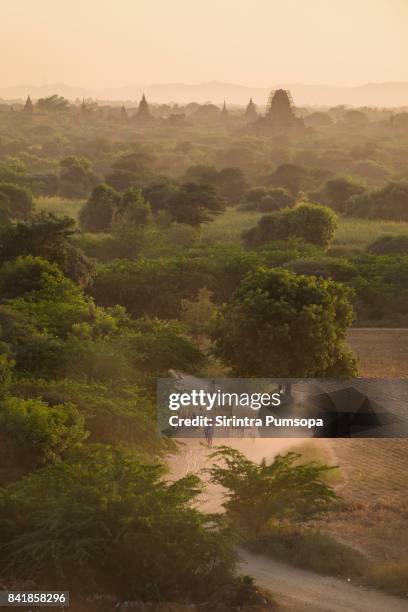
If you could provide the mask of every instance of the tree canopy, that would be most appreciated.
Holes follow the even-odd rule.
[[[212,328],[213,353],[232,369],[234,375],[252,377],[295,377],[350,376],[356,374],[356,363],[344,347],[346,330],[353,320],[353,312],[349,301],[350,291],[334,281],[297,275],[287,270],[262,268],[247,275],[229,301],[219,311]]]

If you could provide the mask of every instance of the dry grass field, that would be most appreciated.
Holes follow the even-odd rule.
[[[404,378],[408,377],[408,329],[362,328],[354,328],[349,331],[348,340],[350,347],[359,359],[359,375],[363,377],[382,378]]]
[[[325,457],[329,451],[333,460],[340,466],[342,478],[338,485],[338,491],[347,503],[347,510],[330,517],[327,526],[330,532],[340,539],[365,552],[375,563],[382,564],[393,561],[408,562],[408,439],[334,439],[316,441]],[[349,344],[360,359],[360,376],[380,378],[399,378],[408,376],[408,329],[352,329],[349,335]]]

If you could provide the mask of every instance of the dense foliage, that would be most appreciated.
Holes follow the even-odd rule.
[[[266,243],[278,240],[287,240],[293,238],[297,238],[309,243],[320,246],[327,246],[333,238],[337,223],[335,214],[327,207],[306,203],[301,203],[292,209],[284,209],[261,218],[258,222],[257,226],[246,231],[243,235],[244,242],[249,248],[253,247],[257,247]]]
[[[150,126],[138,125],[135,109],[87,101],[75,104],[56,94],[23,106],[2,104],[0,119],[0,567],[5,578],[33,579],[39,586],[115,594],[121,598],[199,600],[233,578],[234,555],[230,529],[261,529],[276,522],[305,522],[329,508],[336,498],[324,480],[327,467],[300,463],[293,454],[257,466],[229,448],[215,453],[211,479],[227,488],[226,520],[199,512],[196,503],[203,486],[194,475],[169,483],[161,462],[173,443],[156,435],[155,380],[173,373],[261,376],[349,376],[357,373],[355,360],[344,348],[345,335],[354,318],[362,325],[406,325],[408,306],[408,260],[404,220],[408,220],[406,118],[383,109],[301,109],[307,129],[301,134],[283,134],[275,138],[258,132],[245,122],[240,109],[231,109],[226,119],[214,104],[152,105]],[[356,219],[398,221],[380,228],[391,235],[377,239],[369,224],[365,243],[344,237]]]
[[[89,449],[66,461],[31,474],[14,484],[0,490],[0,518],[2,539],[0,566],[20,577],[29,578],[85,593],[94,592],[113,593],[124,599],[173,599],[203,596],[206,589],[214,589],[228,579],[233,562],[228,533],[208,522],[208,518],[189,504],[201,491],[200,480],[194,476],[188,476],[173,483],[164,482],[162,466],[140,461],[133,455],[107,447]]]
[[[310,462],[303,464],[299,462],[300,455],[291,452],[283,456],[278,455],[269,465],[264,459],[260,464],[250,460],[242,453],[236,449],[221,446],[211,455],[221,462],[208,469],[212,482],[223,486],[227,492],[224,507],[233,520],[237,522],[250,539],[257,534],[269,523],[285,520],[301,523],[308,521],[331,508],[338,497],[332,488],[324,480],[324,476],[331,467]]]
[[[233,295],[231,301],[221,308],[214,323],[211,335],[214,342],[213,353],[231,367],[234,375],[250,377],[295,377],[350,376],[356,373],[356,362],[343,346],[346,330],[352,321],[352,310],[347,289],[334,281],[320,280],[314,277],[300,276],[286,270],[261,268],[246,277]]]

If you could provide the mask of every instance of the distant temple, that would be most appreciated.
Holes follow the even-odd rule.
[[[221,111],[221,116],[224,117],[228,117],[228,111],[227,109],[225,100],[224,99],[223,107]]]
[[[24,112],[31,113],[33,112],[33,105],[30,97],[28,94],[24,107]]]
[[[124,105],[122,105],[120,112],[120,116],[122,121],[126,121],[128,120],[128,116],[127,111]]]
[[[246,108],[244,115],[245,120],[248,122],[254,122],[258,118],[258,114],[256,109],[256,105],[253,102],[252,98],[250,98],[250,100]]]
[[[85,101],[84,97],[82,100],[82,102],[80,108],[80,115],[84,117],[89,115],[90,111],[90,109]]]
[[[140,125],[144,125],[152,123],[154,121],[154,117],[151,115],[148,104],[144,93],[139,105],[137,112],[134,118]]]
[[[258,119],[256,122],[256,127],[265,132],[285,132],[294,130],[301,131],[304,129],[304,124],[303,119],[296,116],[290,91],[279,89],[271,92],[268,102],[267,109],[265,116]]]

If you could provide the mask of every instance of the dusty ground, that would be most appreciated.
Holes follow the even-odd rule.
[[[348,343],[358,358],[360,363],[359,368],[359,375],[363,377],[384,378],[404,378],[408,377],[408,329],[358,328],[352,328],[348,334]]]
[[[303,440],[285,439],[225,440],[215,439],[214,444],[227,443],[238,448],[253,460],[271,459],[278,453],[296,449],[323,460],[341,466],[340,477],[334,485],[349,504],[348,511],[331,517],[324,526],[338,538],[365,552],[372,559],[381,563],[390,560],[406,559],[408,555],[408,439],[373,439]],[[400,612],[408,610],[407,601],[351,585],[346,581],[321,576],[289,566],[266,557],[246,552],[242,553],[241,571],[252,575],[260,586],[270,590],[276,595],[282,612]],[[353,329],[349,334],[349,344],[360,360],[360,376],[378,378],[408,378],[408,329]],[[174,477],[179,477],[189,471],[199,472],[208,462],[208,449],[198,440],[189,440],[181,454],[170,458],[170,468]],[[222,491],[210,486],[200,501],[200,506],[207,511],[219,510],[222,500]]]
[[[338,439],[327,441],[317,441],[324,453],[327,444],[334,460],[341,468],[343,481],[339,486],[339,492],[351,506],[350,511],[339,515],[329,521],[330,530],[335,534],[342,534],[342,539],[363,550],[373,559],[379,563],[408,558],[408,439]],[[351,329],[349,336],[349,344],[360,360],[360,376],[378,378],[404,378],[408,376],[408,329],[361,329]]]

